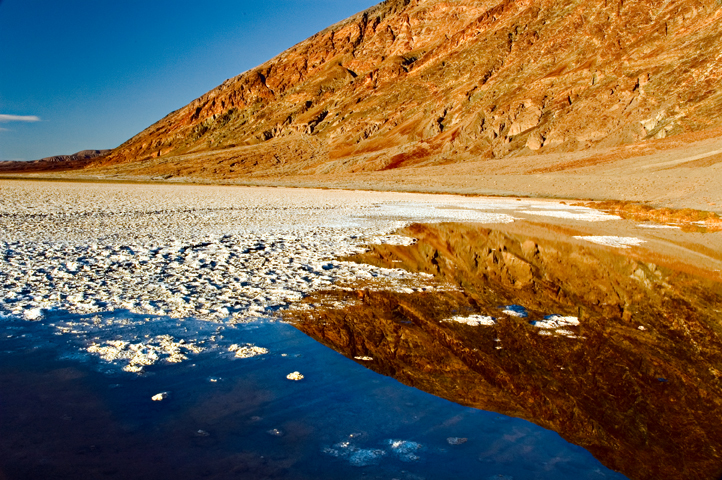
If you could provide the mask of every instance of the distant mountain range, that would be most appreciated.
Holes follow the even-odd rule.
[[[55,170],[64,170],[70,168],[80,168],[89,164],[91,160],[109,153],[112,150],[85,150],[69,155],[60,155],[48,157],[33,161],[0,161],[0,173],[5,172],[31,172]]]

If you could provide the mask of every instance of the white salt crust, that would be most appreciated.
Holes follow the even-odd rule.
[[[555,314],[544,316],[544,320],[538,321],[532,321],[531,325],[541,329],[539,332],[540,335],[559,336],[564,336],[570,338],[578,338],[574,332],[565,327],[576,326],[580,325],[579,318],[572,316],[563,316]]]
[[[604,236],[575,236],[575,238],[602,245],[620,248],[628,248],[631,246],[638,246],[646,242],[635,237]]]
[[[442,321],[447,322],[455,322],[465,324],[471,326],[492,326],[496,324],[495,318],[489,316],[477,315],[473,315],[469,316],[455,316]]]
[[[681,227],[672,225],[668,225],[648,224],[638,224],[640,225],[636,225],[641,228],[656,229],[681,229]]]
[[[507,223],[514,219],[506,214],[443,208],[469,199],[461,197],[294,189],[149,185],[56,184],[27,182],[0,182],[0,251],[4,255],[0,267],[0,313],[40,321],[44,311],[56,309],[79,314],[124,310],[132,313],[222,321],[240,321],[267,316],[314,291],[356,281],[411,293],[428,284],[424,277],[398,269],[385,269],[333,259],[362,252],[365,245],[375,238],[387,243],[409,245],[415,240],[390,234],[413,220],[464,220]]]
[[[621,217],[604,213],[591,209],[582,207],[574,211],[564,210],[524,210],[520,213],[549,217],[594,222],[614,220],[621,220]]]

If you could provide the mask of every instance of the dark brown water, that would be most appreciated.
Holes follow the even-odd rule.
[[[557,432],[565,439],[588,450],[605,465],[633,479],[719,479],[722,475],[722,288],[717,276],[675,264],[661,265],[637,249],[625,255],[622,250],[584,245],[550,229],[530,235],[508,230],[492,230],[475,225],[412,225],[404,233],[420,240],[411,247],[379,245],[354,260],[434,275],[446,290],[409,293],[370,290],[359,285],[354,293],[330,292],[306,300],[317,305],[330,298],[350,302],[346,309],[320,308],[294,316],[299,329],[349,357],[372,357],[358,363],[407,384],[460,404],[521,418]],[[489,325],[474,326],[448,320],[454,316],[493,316]],[[566,317],[566,325],[546,329],[551,315]]]

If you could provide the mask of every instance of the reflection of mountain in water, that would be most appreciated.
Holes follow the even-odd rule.
[[[461,288],[456,291],[412,293],[357,291],[359,301],[342,310],[317,309],[296,313],[299,329],[351,357],[373,357],[364,365],[403,382],[462,404],[521,417],[558,432],[566,439],[588,449],[605,464],[635,479],[670,478],[717,478],[722,471],[722,313],[722,285],[715,281],[621,255],[609,249],[486,229],[471,225],[448,224],[440,225],[412,225],[405,232],[420,240],[413,247],[379,245],[356,260],[428,273]],[[495,324],[475,326],[445,319],[471,315],[494,316]],[[555,329],[532,324],[552,314],[570,317]],[[515,304],[524,306],[528,317],[516,316],[500,307]],[[342,297],[344,292],[326,294]]]

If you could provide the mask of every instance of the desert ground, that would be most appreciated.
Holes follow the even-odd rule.
[[[441,165],[409,167],[370,172],[288,175],[281,169],[275,172],[237,177],[215,175],[208,154],[155,159],[147,161],[102,168],[28,174],[4,174],[3,178],[19,178],[57,180],[113,181],[164,183],[194,183],[390,191],[565,199],[630,201],[658,208],[691,209],[722,213],[722,138],[709,131],[705,135],[691,134],[608,149],[556,154],[518,156]],[[175,175],[166,174],[175,169],[181,172]]]

